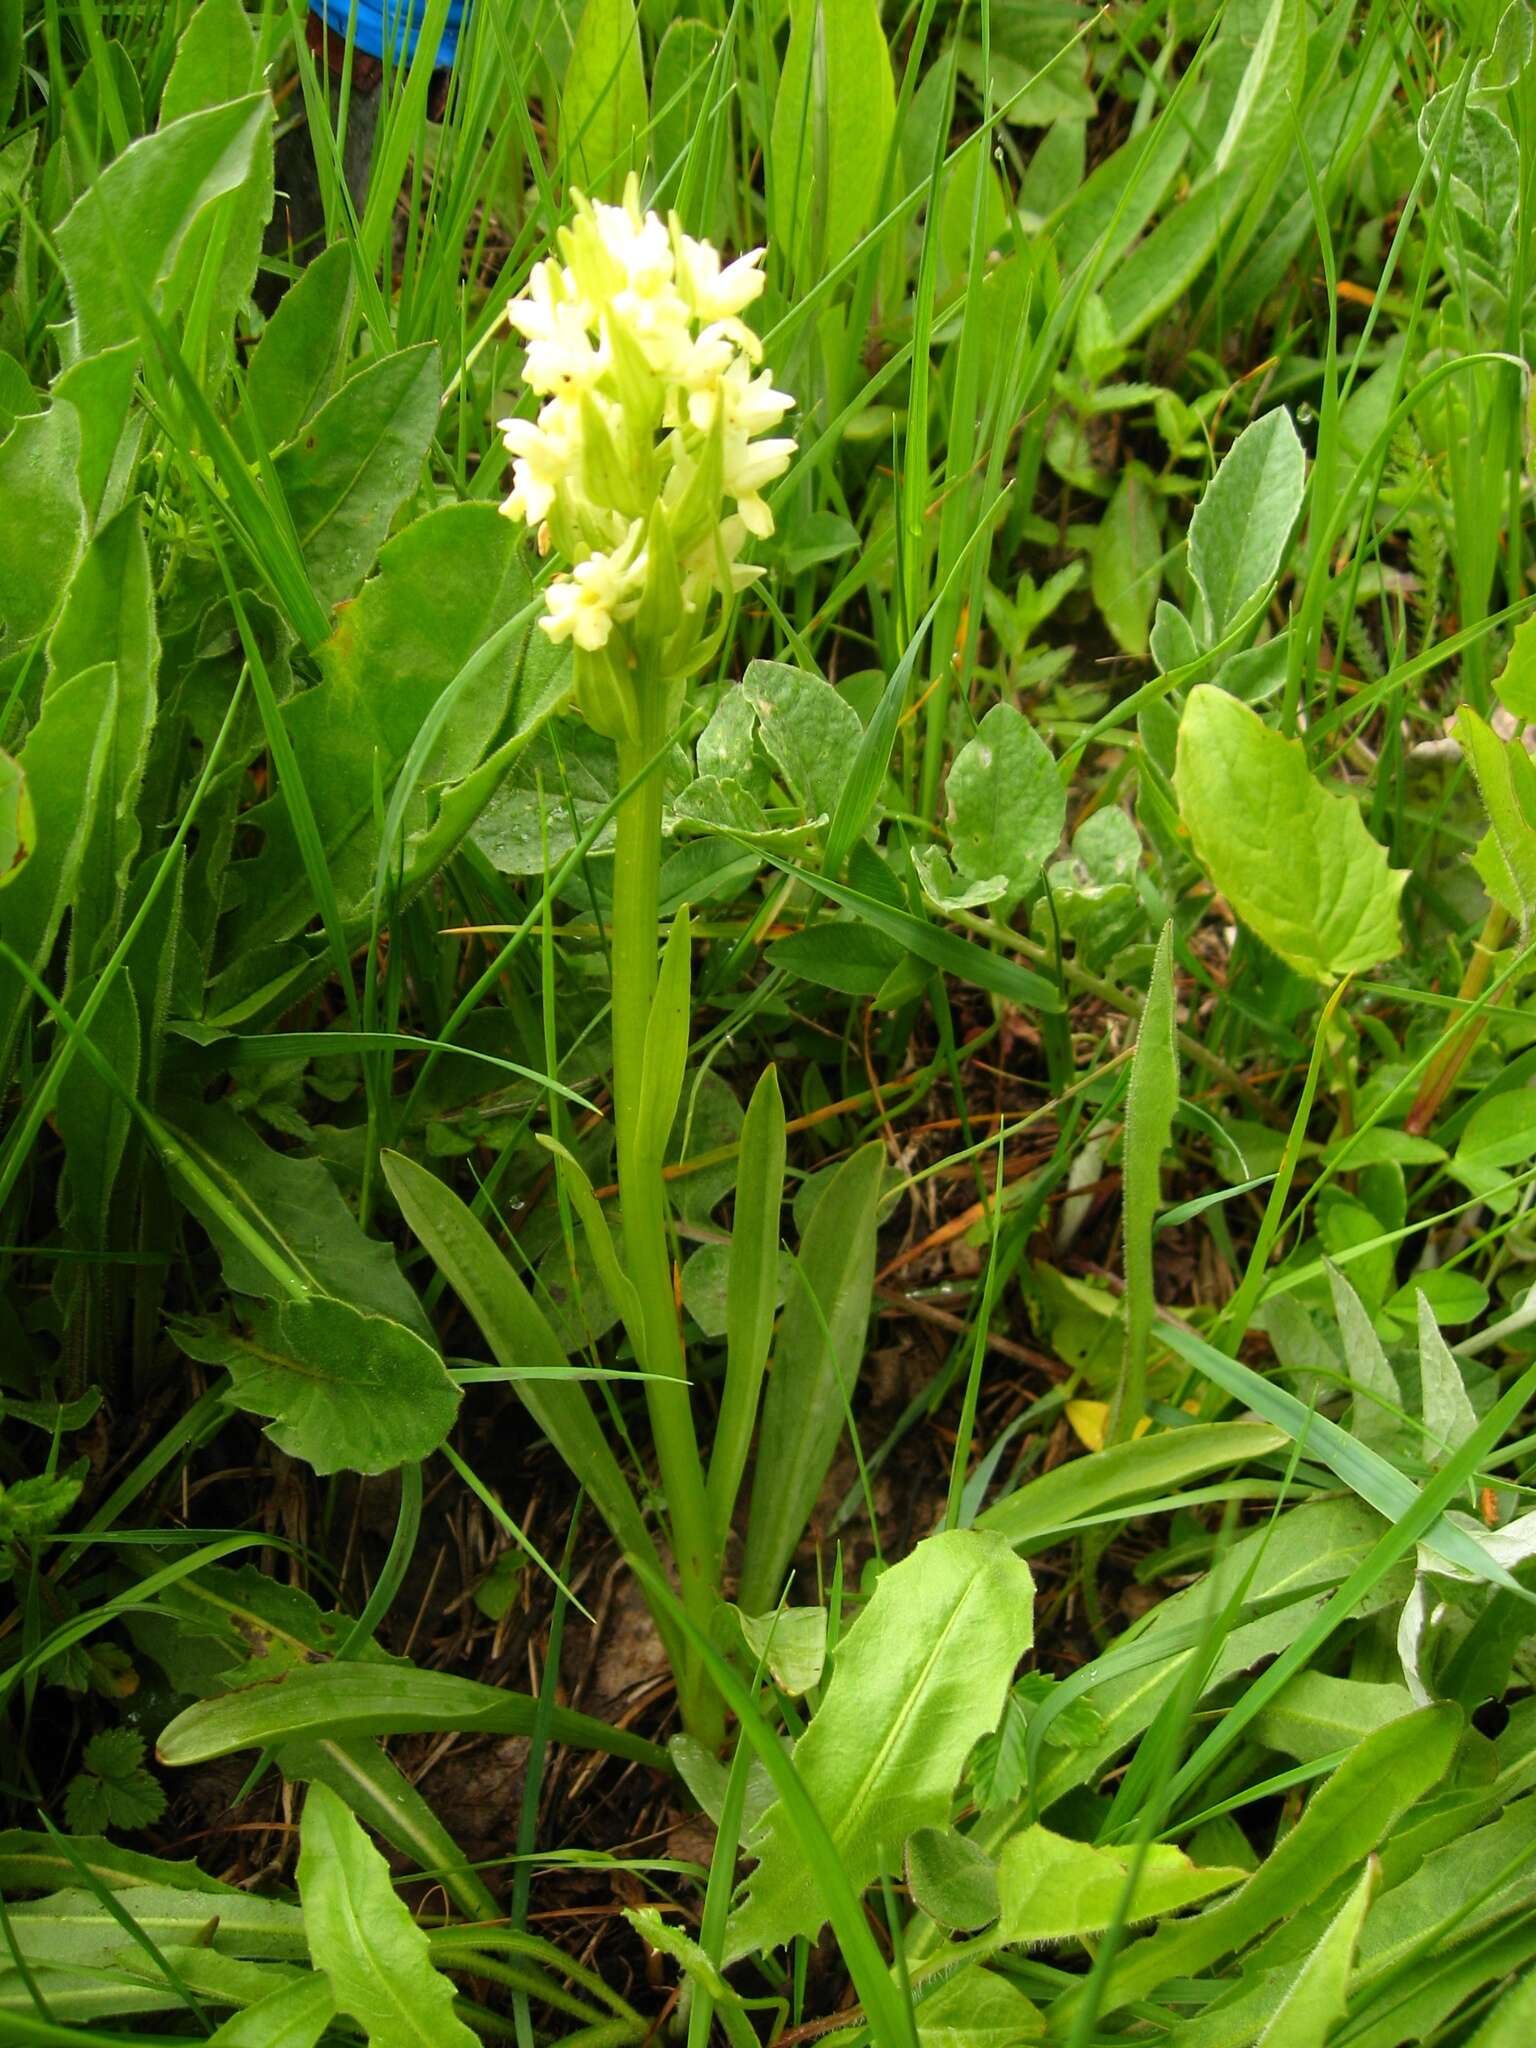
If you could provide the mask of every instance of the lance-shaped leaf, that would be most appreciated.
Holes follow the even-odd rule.
[[[1503,741],[1470,706],[1462,705],[1456,720],[1456,734],[1470,763],[1491,827],[1474,855],[1474,863],[1489,895],[1526,926],[1536,910],[1536,769],[1518,741]]]
[[[768,1066],[755,1087],[741,1131],[726,1297],[727,1366],[719,1420],[708,1472],[709,1501],[717,1530],[723,1539],[730,1522],[752,1438],[781,1286],[780,1227],[786,1155],[786,1123],[776,1067]]]
[[[539,1702],[525,1694],[395,1662],[368,1659],[300,1667],[271,1682],[249,1685],[194,1704],[168,1722],[157,1743],[157,1756],[163,1764],[182,1767],[247,1748],[325,1737],[340,1742],[367,1736],[458,1729],[510,1735],[530,1735],[540,1714]],[[548,1724],[553,1738],[667,1769],[666,1753],[639,1737],[569,1709],[554,1707]]]
[[[873,1287],[877,1209],[885,1156],[882,1144],[863,1147],[835,1170],[811,1217],[789,1284],[772,1373],[764,1399],[740,1593],[741,1604],[750,1612],[765,1613],[777,1606],[784,1578],[842,1433],[862,1360]]]
[[[1299,1822],[1233,1897],[1191,1920],[1171,1922],[1121,1953],[1102,1987],[1100,2010],[1107,2014],[1145,1997],[1171,1977],[1199,1975],[1222,1956],[1242,1947],[1279,1919],[1297,1912],[1359,1866],[1415,1801],[1440,1780],[1450,1763],[1464,1726],[1459,1711],[1444,1705],[1423,1709],[1368,1736],[1312,1796]],[[1058,2004],[1057,2013],[1065,2025],[1082,2003],[1082,1994],[1073,1990]]]
[[[1313,1951],[1292,1980],[1259,2040],[1261,2048],[1326,2048],[1334,2026],[1344,2013],[1356,1943],[1380,1873],[1374,1857],[1367,1863]]]
[[[270,148],[272,101],[265,92],[188,114],[130,145],[92,181],[55,234],[76,317],[64,351],[72,361],[139,338],[137,295],[142,295],[163,316],[178,312],[200,285],[197,265],[180,261],[194,230],[207,211],[247,184]]]
[[[301,1822],[298,1873],[305,1929],[313,1963],[329,1977],[338,2010],[361,2023],[373,2048],[478,2048],[478,2038],[453,2012],[454,1986],[431,1965],[429,1938],[394,1889],[388,1866],[343,1802],[326,1787],[316,1784],[309,1789]]]
[[[836,1845],[849,1880],[860,1888],[881,1873],[899,1871],[904,1842],[919,1829],[947,1824],[953,1790],[975,1741],[998,1723],[1015,1664],[1033,1642],[1033,1584],[1029,1569],[997,1538],[957,1529],[932,1536],[880,1578],[870,1602],[839,1644],[832,1680],[794,1755],[795,1770]],[[789,1811],[781,1800],[767,1812],[755,1844],[759,1860],[726,1942],[733,1957],[781,1944],[794,1935],[815,1936],[825,1912]]]
[[[209,2048],[315,2048],[336,2010],[335,1995],[327,1975],[319,1973],[275,1990],[225,2021],[209,2038]]]
[[[659,1570],[658,1553],[637,1501],[606,1440],[581,1384],[572,1377],[564,1349],[539,1306],[468,1206],[429,1171],[398,1153],[383,1154],[384,1173],[407,1221],[476,1322],[498,1363],[537,1375],[515,1380],[516,1390],[541,1430],[587,1489],[613,1534],[631,1556]]]
[[[1171,956],[1172,924],[1165,926],[1157,947],[1148,994],[1140,1019],[1128,1093],[1123,1149],[1124,1161],[1123,1230],[1127,1309],[1125,1350],[1111,1433],[1117,1440],[1129,1437],[1144,1414],[1148,1349],[1155,1306],[1153,1233],[1161,1192],[1161,1168],[1179,1101],[1179,1076]]]
[[[1191,518],[1188,547],[1189,567],[1202,599],[1201,622],[1206,646],[1219,642],[1277,574],[1302,501],[1304,486],[1304,455],[1289,413],[1282,407],[1257,419],[1233,442]]]

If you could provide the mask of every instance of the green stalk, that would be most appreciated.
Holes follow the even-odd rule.
[[[619,786],[630,789],[617,814],[611,954],[614,1111],[617,1143],[617,1174],[628,1275],[640,1302],[648,1410],[667,1504],[673,1556],[684,1606],[700,1631],[707,1635],[718,1595],[719,1568],[682,1347],[667,1230],[667,1198],[660,1139],[646,1136],[643,1094],[645,1040],[656,986],[662,795],[662,756],[669,727],[670,690],[654,689],[641,695],[640,733],[619,743]],[[724,1738],[723,1705],[695,1651],[689,1650],[678,1676],[679,1704],[686,1728],[713,1750]]]

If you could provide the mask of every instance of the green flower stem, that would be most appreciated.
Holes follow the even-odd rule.
[[[657,975],[662,789],[669,691],[644,693],[639,735],[619,743],[620,787],[633,786],[617,813],[611,958],[614,1099],[619,1193],[628,1276],[639,1298],[645,1350],[646,1396],[669,1517],[673,1557],[684,1605],[702,1633],[708,1634],[718,1593],[719,1553],[714,1539],[681,1339],[667,1230],[667,1197],[660,1151],[641,1137],[644,1046]],[[698,1656],[690,1650],[678,1678],[680,1708],[687,1730],[715,1750],[724,1737],[723,1705]]]

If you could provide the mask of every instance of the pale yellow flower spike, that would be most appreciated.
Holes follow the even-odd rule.
[[[701,657],[710,600],[742,589],[761,571],[740,558],[748,537],[767,537],[774,525],[763,491],[784,473],[797,443],[772,433],[794,403],[758,365],[762,344],[739,317],[764,289],[761,248],[723,264],[718,250],[641,207],[634,177],[617,207],[576,198],[575,218],[559,235],[560,254],[538,263],[507,316],[526,344],[524,380],[542,402],[536,420],[508,419],[500,425],[512,464],[512,489],[501,509],[539,533],[541,553],[552,544],[571,568],[548,587],[542,630],[578,649],[578,688],[590,716],[607,730],[636,673],[668,681],[687,674]]]

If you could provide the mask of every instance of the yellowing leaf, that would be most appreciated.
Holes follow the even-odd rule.
[[[1243,1882],[1248,1873],[1238,1867],[1200,1869],[1172,1845],[1151,1844],[1130,1887],[1135,1851],[1099,1849],[1035,1825],[1010,1838],[999,1856],[1000,1938],[1005,1943],[1032,1943],[1080,1937],[1101,1932],[1120,1914],[1128,1922],[1161,1917]]]

